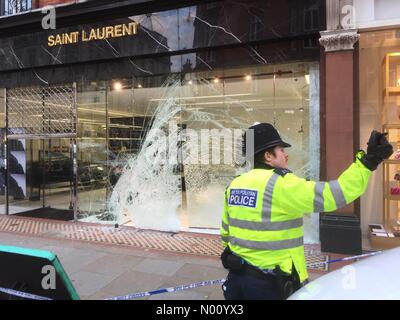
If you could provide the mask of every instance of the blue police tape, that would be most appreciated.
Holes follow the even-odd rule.
[[[37,295],[27,293],[15,290],[4,288],[0,287],[0,292],[2,292],[10,295],[19,297],[32,300],[52,300],[52,299],[45,297]]]
[[[128,300],[136,298],[144,297],[167,292],[169,293],[179,291],[196,288],[197,287],[210,285],[217,284],[223,284],[227,279],[219,279],[217,280],[213,280],[200,282],[171,288],[167,288],[144,292],[122,296],[120,296],[104,299],[107,300]],[[381,253],[383,251],[379,251],[355,256],[342,258],[326,261],[310,264],[306,266],[309,267],[316,265],[327,264],[343,261],[346,261],[363,258],[371,256]]]
[[[219,279],[215,280],[204,281],[168,288],[159,289],[151,291],[142,292],[121,296],[117,296],[105,299],[103,300],[128,300],[164,293],[169,293],[192,289],[199,287],[211,285],[222,284],[227,280],[225,279]],[[35,300],[52,300],[52,299],[19,291],[0,287],[0,292],[28,299]],[[326,261],[310,264],[306,266],[309,267],[316,265],[327,264],[343,261],[346,261],[363,258],[379,254],[384,251],[378,251],[374,252],[365,254],[342,258]]]
[[[143,292],[121,296],[118,296],[110,298],[104,299],[107,300],[127,300],[158,294],[165,293],[169,293],[186,290],[189,289],[193,289],[199,287],[211,285],[222,284],[224,283],[226,279],[220,279],[216,280],[212,280],[199,282],[186,285],[183,285],[169,288],[165,288],[151,291]]]
[[[127,300],[164,293],[169,293],[191,289],[197,288],[198,287],[211,285],[222,284],[225,282],[225,279],[219,279],[217,280],[213,280],[205,281],[184,285],[168,288],[159,289],[151,291],[137,293],[133,294],[129,294],[124,296],[118,296],[110,298],[104,300]],[[15,290],[0,287],[0,292],[32,300],[53,300],[49,298],[31,294]]]
[[[376,255],[381,253],[384,251],[377,251],[375,252],[367,253],[365,254],[348,257],[340,258],[327,261],[314,263],[310,264],[307,265],[308,268],[316,265],[327,264],[329,264],[337,262],[353,260],[367,257]]]

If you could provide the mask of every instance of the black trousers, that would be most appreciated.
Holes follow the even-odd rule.
[[[270,280],[261,279],[252,275],[244,274],[243,275],[230,272],[229,273],[226,280],[222,287],[225,299],[228,300],[280,300],[281,298],[280,293],[276,284],[272,276]]]

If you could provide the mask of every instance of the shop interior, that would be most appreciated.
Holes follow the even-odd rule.
[[[311,143],[319,140],[319,80],[318,63],[300,62],[296,63],[234,68],[179,74],[173,78],[180,83],[175,90],[172,104],[180,109],[169,120],[174,120],[180,128],[190,128],[197,132],[203,130],[244,129],[256,122],[269,122],[277,126],[283,138],[294,146],[288,150],[292,170],[301,176],[312,179],[319,179],[319,143]],[[158,120],[157,112],[167,107],[170,76],[148,76],[77,83],[77,162],[78,168],[77,193],[78,221],[113,224],[117,223],[135,226],[141,211],[132,207],[120,208],[117,214],[110,209],[110,201],[115,195],[120,179],[140,157],[149,132]],[[71,141],[68,137],[44,140],[19,139],[8,143],[10,154],[9,181],[8,214],[63,220],[73,220],[73,182],[71,148]],[[223,192],[226,186],[243,168],[232,160],[224,163],[224,157],[235,160],[236,147],[231,147],[231,156],[224,155],[218,164],[200,160],[196,163],[184,163],[183,169],[171,174],[179,177],[176,213],[179,230],[205,230],[209,232],[218,232],[222,207]],[[3,141],[6,123],[4,113],[4,90],[0,90],[1,121]],[[4,215],[6,203],[4,183],[7,179],[3,176],[0,210]],[[4,142],[1,150],[4,169]],[[214,145],[210,141],[210,155]],[[158,182],[168,178],[159,176]],[[144,226],[158,228],[150,224]],[[152,191],[160,186],[154,185]],[[162,220],[162,211],[158,220]]]
[[[360,69],[360,145],[364,147],[372,130],[387,132],[388,141],[392,144],[395,152],[373,175],[365,196],[361,198],[361,213],[362,229],[365,237],[369,239],[371,246],[379,248],[388,248],[400,245],[400,178],[399,174],[400,170],[400,41],[398,29],[385,30],[361,33],[360,41]]]

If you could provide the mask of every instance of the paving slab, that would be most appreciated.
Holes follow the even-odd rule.
[[[83,271],[91,272],[96,273],[107,275],[116,274],[114,275],[119,275],[127,271],[133,269],[137,265],[143,261],[144,257],[127,256],[119,254],[115,254],[107,253],[107,254],[98,259],[82,268]]]
[[[161,260],[162,259],[154,259],[146,258],[132,269],[135,271],[138,271],[148,273],[160,275],[165,276],[171,276],[175,274],[184,264],[183,262],[178,261],[172,262],[174,261],[169,261],[165,259]]]
[[[80,297],[84,299],[85,297],[90,296],[94,294],[100,290],[100,289],[109,284],[115,279],[115,275],[107,275],[90,272],[83,271],[79,271],[74,273],[69,276]]]
[[[177,252],[166,251],[122,245],[88,242],[76,240],[43,237],[36,235],[6,232],[0,231],[0,244],[47,250],[57,255],[81,298],[97,300],[146,291],[191,284],[196,282],[226,278],[227,272],[223,267],[218,256],[213,255],[208,256]],[[148,297],[137,298],[139,300],[223,300],[221,285],[210,285],[172,293],[165,293]],[[310,273],[310,278],[314,279],[327,273],[322,272]]]

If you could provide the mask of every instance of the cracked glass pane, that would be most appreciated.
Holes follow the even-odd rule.
[[[294,146],[288,149],[291,169],[301,177],[319,180],[319,64],[299,61],[318,61],[320,52],[316,39],[323,23],[323,1],[295,1],[290,5],[275,6],[272,1],[235,1],[210,3],[89,24],[58,29],[59,34],[76,34],[79,45],[49,45],[51,33],[35,33],[0,40],[0,68],[6,70],[32,67],[33,72],[26,72],[19,77],[3,78],[7,85],[46,84],[51,81],[59,83],[81,79],[78,85],[77,163],[78,167],[78,218],[84,221],[114,223],[170,231],[184,230],[218,232],[222,207],[223,191],[234,176],[245,170],[239,156],[241,131],[256,122],[270,122],[277,126],[283,138]],[[37,162],[35,152],[43,149],[42,158],[49,163],[59,155],[58,164],[71,161],[68,141],[53,142],[42,145],[27,142],[26,149],[34,148],[32,162]],[[305,216],[305,241],[318,241],[318,215]],[[128,26],[138,22],[137,33],[111,37]],[[65,185],[63,207],[72,201],[72,194]],[[35,69],[35,66],[70,64],[62,68]],[[100,39],[107,27],[111,28],[108,39]],[[92,41],[80,41],[93,32]],[[84,63],[91,60],[99,60],[96,64]],[[176,50],[183,50],[184,54],[175,54]],[[55,155],[48,152],[58,152],[62,154]]]
[[[77,113],[78,117],[77,126],[77,150],[78,172],[78,218],[84,221],[90,220],[90,216],[97,214],[96,220],[102,221],[107,215],[106,210],[107,163],[108,159],[107,138],[107,129],[106,125],[107,117],[107,83],[102,80],[97,82],[86,82],[79,85],[77,89]]]
[[[5,201],[6,203],[5,194],[5,139],[5,89],[0,87],[0,214],[5,214],[6,209],[5,208]]]
[[[101,183],[96,182],[93,171],[87,186],[82,185],[84,179],[80,178],[79,201],[79,216],[85,221],[114,223],[142,228],[170,231],[197,231],[218,232],[225,188],[235,176],[246,170],[240,158],[242,131],[256,122],[270,122],[278,128],[283,139],[294,146],[287,149],[290,159],[290,167],[297,175],[310,179],[319,179],[319,72],[317,63],[292,63],[219,69],[187,73],[182,77],[139,77],[109,81],[102,89],[98,87],[84,94],[78,94],[79,128],[79,136],[82,141],[78,150],[78,159],[91,167],[104,165],[105,176]],[[305,217],[306,242],[318,241],[318,213]],[[96,115],[85,105],[96,104]],[[84,127],[85,121],[89,127]]]

